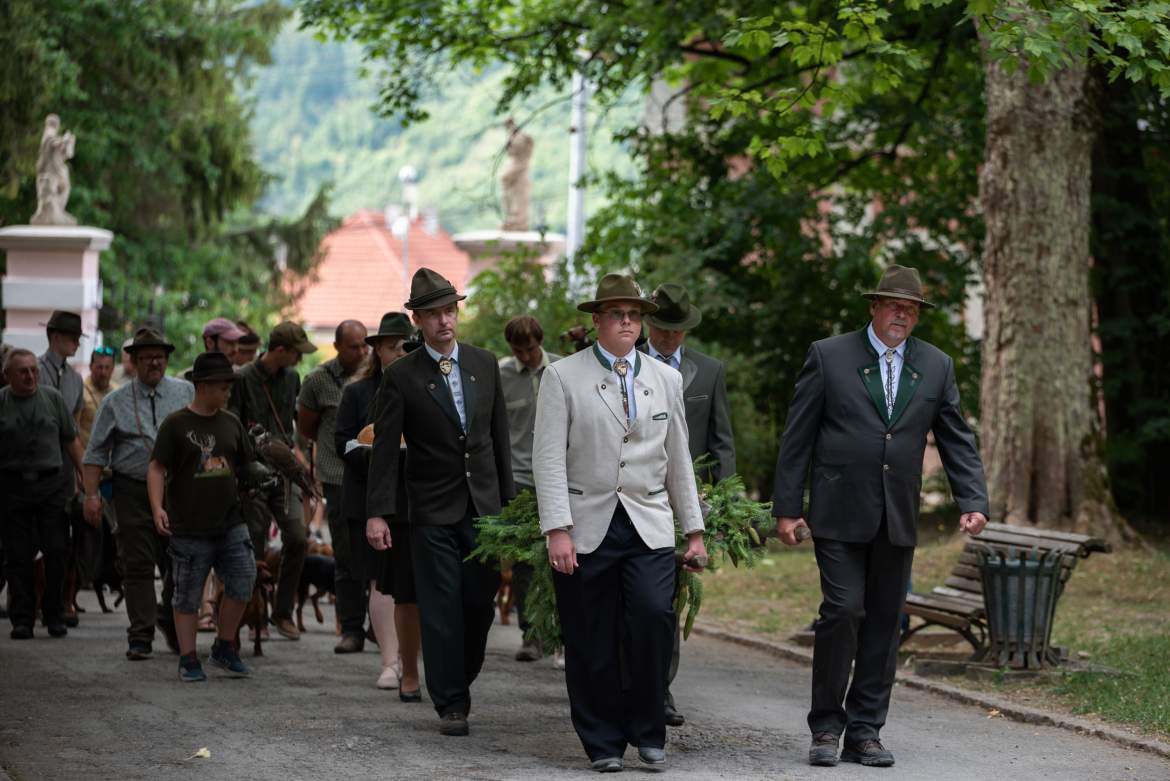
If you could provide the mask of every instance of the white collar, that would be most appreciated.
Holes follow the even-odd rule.
[[[455,346],[449,356],[445,356],[437,351],[430,345],[424,341],[424,347],[432,359],[437,362],[446,357],[457,363],[459,359],[459,344],[456,340]]]
[[[619,357],[611,353],[602,346],[600,342],[596,342],[595,345],[600,353],[609,363],[611,367],[615,364]],[[630,351],[624,356],[619,356],[626,360],[631,366],[635,365],[636,357],[636,347],[632,347]]]
[[[879,339],[874,329],[872,321],[867,328],[868,337],[872,346],[879,357],[883,356],[889,347]],[[904,339],[900,344],[893,348],[900,358],[904,358],[906,343]]]

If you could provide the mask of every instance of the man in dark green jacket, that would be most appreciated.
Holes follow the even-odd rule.
[[[787,545],[797,545],[800,527],[811,529],[824,597],[815,626],[812,703],[808,721],[813,737],[810,764],[836,765],[839,736],[846,736],[840,759],[875,766],[893,765],[894,757],[878,740],[885,721],[896,667],[899,624],[916,543],[923,457],[928,434],[932,432],[961,515],[960,528],[975,535],[986,525],[989,508],[984,474],[974,437],[962,414],[952,359],[932,345],[911,337],[921,307],[927,307],[917,270],[894,265],[888,268],[875,292],[870,293],[872,322],[865,329],[814,342],[799,376],[786,423],[776,470],[773,505],[780,537]],[[807,522],[803,515],[805,482],[811,482]]]

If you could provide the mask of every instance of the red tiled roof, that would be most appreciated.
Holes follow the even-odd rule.
[[[402,243],[389,231],[383,211],[362,209],[347,217],[340,226],[325,237],[321,246],[322,256],[312,276],[297,285],[302,291],[294,303],[295,317],[303,323],[306,330],[331,330],[344,319],[357,319],[375,331],[382,315],[388,311],[401,311],[410,289],[403,290]],[[450,280],[461,293],[467,286],[471,258],[455,245],[450,235],[440,228],[428,232],[426,218],[421,216],[412,221],[409,232],[409,278],[422,266],[429,267]]]

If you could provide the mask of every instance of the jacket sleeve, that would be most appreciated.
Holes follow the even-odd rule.
[[[554,364],[545,369],[539,388],[534,433],[532,466],[542,533],[547,534],[552,530],[572,528],[573,522],[568,497],[567,470],[566,464],[569,430],[569,412],[562,380]]]
[[[364,470],[366,466],[366,455],[363,449],[356,449],[346,454],[345,450],[347,442],[356,438],[361,429],[363,424],[361,420],[359,398],[356,384],[351,383],[344,388],[337,412],[334,431],[334,443],[335,451],[350,468]]]
[[[499,485],[500,500],[505,505],[516,495],[512,472],[511,444],[508,420],[499,365],[495,362],[494,357],[489,354],[488,359],[492,361],[494,373],[494,392],[491,427],[495,464]]]
[[[392,371],[385,371],[382,378],[375,403],[378,413],[374,420],[375,434],[368,475],[367,498],[367,517],[380,516],[388,520],[394,517],[397,511],[397,496],[400,447],[403,425],[404,401],[401,390]]]
[[[989,502],[983,466],[978,451],[974,435],[963,416],[960,404],[960,397],[955,379],[953,360],[947,357],[945,385],[932,427],[936,443],[955,501],[962,513],[979,512],[990,518]]]
[[[684,534],[704,531],[704,524],[699,504],[695,473],[689,450],[685,402],[683,394],[681,373],[670,371],[669,376],[669,391],[670,398],[668,424],[665,445],[667,453],[667,471],[665,485],[672,509]]]
[[[728,398],[725,381],[725,367],[721,361],[718,365],[711,406],[711,417],[708,428],[707,451],[716,459],[711,480],[715,482],[735,474],[737,470],[735,449]]]
[[[810,348],[796,383],[794,395],[789,408],[775,472],[772,515],[776,517],[803,517],[803,500],[812,454],[820,428],[824,405],[824,379],[819,348],[814,343]]]

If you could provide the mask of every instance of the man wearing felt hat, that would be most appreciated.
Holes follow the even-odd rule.
[[[573,724],[595,771],[620,772],[626,746],[636,746],[641,763],[657,770],[665,767],[665,682],[677,620],[672,605],[675,576],[675,518],[687,538],[686,567],[697,570],[705,559],[703,524],[689,449],[681,373],[635,350],[643,319],[659,311],[658,303],[644,297],[631,277],[609,273],[600,281],[595,297],[577,307],[591,314],[598,341],[592,346],[546,367],[538,395],[532,463],[542,531],[546,535],[565,647],[566,678]]]
[[[256,424],[292,449],[307,470],[308,462],[296,445],[295,428],[296,401],[301,387],[300,378],[295,368],[303,356],[317,350],[300,325],[286,320],[273,328],[269,335],[266,350],[240,371],[241,381],[233,388],[228,409],[238,416],[248,431]],[[270,512],[281,531],[281,560],[273,612],[273,622],[278,632],[288,640],[299,640],[300,633],[291,616],[307,549],[307,539],[299,490],[286,478],[282,478],[282,490],[268,493],[244,509],[253,527],[253,543],[258,552],[262,551],[264,542],[262,531],[267,530]]]
[[[893,265],[885,270],[877,289],[869,293],[871,321],[865,328],[812,343],[798,379],[785,426],[776,470],[773,503],[780,538],[787,545],[798,545],[797,531],[804,525],[811,531],[824,596],[815,625],[809,764],[834,766],[840,760],[872,766],[892,766],[895,757],[878,739],[886,718],[896,665],[900,618],[911,571],[921,493],[922,462],[928,434],[933,433],[960,514],[959,527],[971,535],[981,532],[989,511],[984,472],[973,435],[961,411],[953,360],[934,346],[911,336],[921,308],[930,308],[916,269]],[[810,490],[807,517],[802,509],[806,481]],[[843,734],[845,747],[838,758],[838,744]]]
[[[698,471],[705,481],[713,483],[736,473],[736,456],[725,379],[725,370],[722,362],[684,344],[687,334],[702,322],[703,313],[691,300],[687,290],[679,284],[665,283],[656,288],[651,297],[658,306],[658,311],[646,317],[648,340],[640,349],[651,357],[677,370],[682,374],[691,460],[709,463]],[[667,725],[680,727],[686,719],[677,708],[669,687],[677,672],[680,654],[680,634],[676,632],[667,680],[666,709]]]
[[[467,559],[477,540],[474,518],[495,514],[514,496],[508,426],[499,370],[494,353],[457,341],[458,302],[464,299],[450,282],[429,268],[422,268],[413,276],[410,300],[406,302],[424,345],[385,368],[375,402],[374,433],[367,498],[367,539],[381,551],[394,544],[389,524],[397,520],[398,465],[403,441],[407,449],[406,474],[415,583],[422,626],[422,643],[427,689],[440,720],[441,735],[467,735],[471,685],[482,667],[499,578],[496,568]]]
[[[77,313],[55,310],[45,324],[48,341],[48,347],[38,360],[40,383],[58,390],[64,398],[67,408],[75,419],[79,418],[82,407],[83,382],[79,373],[66,362],[77,353],[82,335],[81,318]]]
[[[161,424],[169,414],[186,407],[195,395],[192,385],[185,380],[166,376],[168,360],[175,347],[156,330],[143,327],[136,332],[131,343],[123,349],[135,360],[135,377],[105,396],[98,408],[84,456],[84,516],[93,525],[100,523],[102,508],[101,482],[104,470],[112,470],[111,496],[118,528],[115,537],[121,566],[129,621],[127,658],[135,662],[151,658],[156,622],[173,651],[178,651],[171,611],[172,584],[166,540],[155,530],[146,483],[149,461]],[[154,575],[156,566],[164,575],[161,607],[156,605]]]

